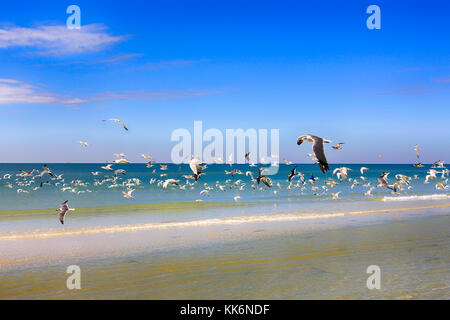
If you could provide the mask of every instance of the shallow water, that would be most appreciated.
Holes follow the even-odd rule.
[[[344,181],[325,193],[323,181],[332,176],[319,174],[315,166],[299,165],[298,170],[321,177],[314,185],[318,187],[320,196],[314,195],[310,183],[303,191],[299,186],[287,190],[286,176],[292,166],[281,166],[279,175],[272,177],[273,187],[253,190],[249,176],[241,175],[232,178],[223,174],[230,166],[210,166],[197,184],[184,190],[172,186],[165,190],[155,184],[148,184],[151,178],[164,179],[158,165],[155,173],[141,164],[114,166],[128,171],[119,183],[128,178],[139,178],[143,183],[134,187],[136,199],[125,199],[120,195],[126,186],[110,189],[106,185],[94,186],[94,177],[89,171],[99,171],[100,165],[49,165],[55,174],[64,174],[65,180],[50,180],[51,185],[34,190],[40,178],[26,179],[18,177],[4,178],[5,174],[17,172],[18,168],[31,169],[41,165],[0,165],[0,298],[150,298],[155,299],[196,298],[238,299],[263,298],[270,299],[337,298],[449,298],[449,223],[450,203],[447,191],[435,190],[435,183],[423,184],[427,168],[414,168],[407,165],[367,165],[366,180],[374,186],[381,171],[419,176],[410,182],[411,188],[394,195],[385,189],[374,189],[372,198],[363,195],[368,188],[357,184],[352,190],[350,181]],[[374,292],[365,288],[365,267],[375,263],[385,271],[383,290]],[[67,265],[80,265],[83,275],[83,290],[74,292],[65,287]],[[66,198],[76,210],[67,213],[65,226],[59,223],[55,207]],[[217,189],[216,183],[224,185],[226,179],[240,180],[247,184],[240,190],[235,188]],[[188,172],[188,167],[169,165],[168,177],[179,178]],[[360,179],[359,165],[345,165],[352,169],[349,177]],[[199,194],[206,184],[213,187],[208,198]],[[60,191],[64,183],[75,188],[77,192]],[[332,200],[330,193],[341,191],[340,200]],[[234,165],[244,171],[257,169],[242,165]],[[82,180],[83,186],[74,186],[71,180]],[[31,194],[17,193],[18,188],[28,190]],[[232,198],[237,195],[242,197],[237,203]]]

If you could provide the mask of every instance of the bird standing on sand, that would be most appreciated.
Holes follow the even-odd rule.
[[[297,145],[300,145],[305,141],[313,143],[312,148],[316,157],[317,157],[319,166],[322,172],[324,173],[329,170],[329,168],[327,160],[325,156],[323,143],[331,143],[331,141],[317,136],[311,135],[302,135],[304,136],[299,136],[297,140]]]

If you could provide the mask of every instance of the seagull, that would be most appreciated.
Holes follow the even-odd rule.
[[[363,194],[367,196],[372,196],[371,192],[375,189],[375,187],[371,187],[368,191]]]
[[[295,166],[291,171],[291,172],[288,176],[288,181],[291,182],[292,178],[296,176],[297,175],[296,171],[296,167],[298,166]]]
[[[312,135],[302,135],[304,136],[299,136],[297,140],[297,145],[300,145],[305,141],[314,143],[312,147],[315,155],[317,157],[319,166],[322,172],[324,173],[329,170],[328,162],[327,161],[325,156],[323,143],[331,143],[331,141]]]
[[[395,191],[393,192],[397,192],[396,186],[394,184],[394,187],[389,186],[387,182],[387,175],[390,173],[382,172],[379,178],[378,179],[379,183],[380,183],[379,187],[384,188],[385,188]]]
[[[112,164],[109,164],[105,166],[100,167],[102,168],[100,169],[109,170],[114,170],[110,167],[112,167]]]
[[[341,168],[337,168],[333,171],[333,175],[338,172],[341,174],[337,177],[339,178],[342,178],[342,180],[347,180],[348,178],[348,171],[352,171],[352,169],[345,167],[339,167]]]
[[[191,170],[192,170],[195,181],[198,181],[198,178],[203,174],[201,170],[202,170],[202,167],[199,165],[202,164],[201,160],[197,159],[199,158],[194,158],[190,161],[189,165]]]
[[[142,154],[141,157],[145,159],[152,160],[153,158],[152,157],[148,155]]]
[[[119,173],[125,175],[126,173],[126,171],[122,169],[118,169],[114,171],[114,177],[118,177],[117,176]]]
[[[40,184],[40,188],[42,188],[44,184],[45,185],[49,185],[50,184],[49,181],[45,181],[47,182],[41,182]]]
[[[419,159],[419,148],[417,144],[414,146],[414,151],[415,149],[417,159]]]
[[[129,160],[128,160],[124,158],[122,158],[114,160],[114,163],[117,164],[126,164],[130,163]]]
[[[79,142],[81,146],[86,147],[90,145],[86,142],[81,141]]]
[[[163,189],[166,189],[169,183],[171,183],[179,186],[179,180],[172,179],[168,179],[164,181],[163,184]]]
[[[340,191],[336,193],[332,193],[332,196],[334,200],[335,200],[339,199],[339,195],[341,192]]]
[[[118,158],[125,158],[126,156],[126,154],[122,153],[114,153],[113,155]]]
[[[235,196],[234,198],[234,202],[235,200],[236,202],[240,199],[242,198],[239,196]]]
[[[68,205],[68,200],[67,200],[62,203],[60,208],[59,211],[59,222],[60,220],[61,224],[65,224],[64,223],[65,214],[68,212],[66,211],[72,211],[76,209],[69,208]]]
[[[132,195],[132,194],[135,190],[136,189],[132,189],[130,190],[126,191],[128,192],[122,191],[123,197],[127,198],[128,199],[135,198]]]
[[[53,177],[54,176],[50,169],[46,166],[48,165],[44,165],[43,168],[44,169],[39,175],[41,179],[45,173],[46,175],[46,173]]]
[[[287,165],[291,165],[292,163],[293,162],[286,160],[288,159],[283,158],[283,160],[286,164]]]
[[[364,172],[370,170],[366,167],[361,167],[360,169],[361,175],[364,175]]]
[[[32,174],[37,170],[35,169],[30,170],[32,171],[27,172],[21,169],[19,171],[22,173],[18,175],[24,178],[31,176],[32,176]],[[6,174],[4,177],[4,179],[6,179],[5,176],[7,176]]]
[[[332,146],[332,148],[336,150],[340,150],[342,148],[342,144],[345,144],[342,142],[339,143],[335,145],[337,146]]]
[[[111,119],[102,120],[103,122],[108,121],[113,121],[117,123],[120,123],[127,132],[128,130],[128,129],[124,123],[119,119],[109,118]]]

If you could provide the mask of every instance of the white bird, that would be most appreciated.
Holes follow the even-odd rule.
[[[335,200],[339,199],[339,195],[341,192],[340,191],[336,193],[332,193],[332,196],[334,200]]]
[[[107,170],[113,170],[112,167],[113,164],[109,164],[105,166],[100,167],[102,168],[100,169]]]
[[[114,160],[114,163],[117,164],[126,164],[130,163],[129,160],[128,160],[124,158],[122,158]]]
[[[132,195],[132,193],[136,190],[134,189],[129,189],[131,190],[126,191],[128,192],[122,191],[123,197],[127,198],[128,199],[135,198]]]
[[[124,123],[119,119],[109,118],[111,119],[102,120],[103,122],[108,121],[113,121],[117,123],[120,123],[127,132],[128,130],[128,129]]]
[[[236,202],[240,199],[242,198],[239,196],[235,196],[234,198],[234,202],[235,200]]]
[[[364,172],[370,170],[366,167],[361,167],[360,169],[361,175],[364,175]]]
[[[81,141],[79,142],[81,146],[86,147],[90,145],[87,143],[87,142]]]
[[[166,189],[170,183],[172,184],[179,185],[179,180],[177,180],[170,178],[172,179],[166,179],[163,183],[162,187],[164,188],[162,189]]]

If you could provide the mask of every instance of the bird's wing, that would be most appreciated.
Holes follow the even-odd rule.
[[[325,156],[323,143],[323,139],[318,137],[313,136],[313,141],[314,139],[313,146],[313,150],[315,154],[315,155],[319,161],[319,165],[323,173],[328,170],[328,164],[327,160]]]

